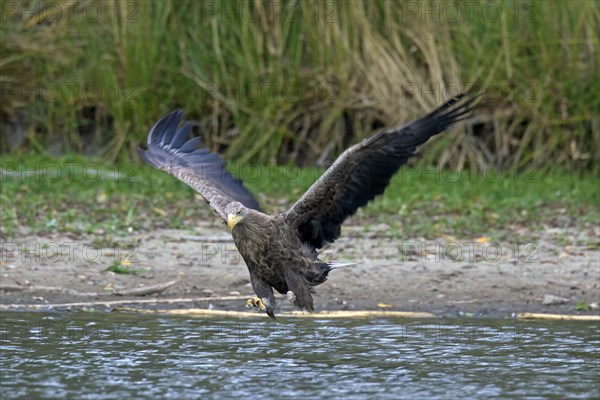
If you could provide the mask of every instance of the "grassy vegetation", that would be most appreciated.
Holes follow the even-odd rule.
[[[383,126],[395,125],[424,113],[456,92],[476,86],[485,93],[482,112],[452,133],[428,144],[423,164],[443,166],[495,163],[504,169],[527,167],[562,167],[572,170],[599,172],[600,127],[598,85],[598,22],[600,11],[595,1],[503,1],[453,4],[449,2],[339,1],[316,2],[276,1],[102,1],[57,2],[0,0],[3,16],[0,25],[0,82],[3,92],[0,113],[2,152],[17,155],[34,151],[40,155],[73,152],[95,155],[108,162],[135,159],[135,149],[157,118],[175,107],[184,107],[213,150],[227,151],[226,157],[242,163],[294,162],[303,165],[324,165],[348,146]],[[104,188],[110,194],[116,184]],[[132,196],[145,190],[129,190]],[[125,208],[132,199],[122,200]]]
[[[160,227],[192,229],[202,220],[218,223],[218,219],[193,190],[169,175],[145,166],[126,164],[116,168],[78,156],[67,156],[57,159],[30,156],[26,157],[4,157],[2,168],[22,175],[2,176],[0,226],[5,237],[24,231],[40,235],[55,232],[78,234],[89,233],[97,237],[94,243],[101,247],[110,247],[113,242],[110,237],[127,235],[136,231]],[[431,238],[447,235],[468,238],[483,236],[495,238],[514,237],[521,229],[527,234],[539,232],[543,226],[582,226],[587,223],[599,224],[600,195],[595,177],[590,174],[543,174],[539,172],[523,172],[500,176],[489,169],[487,176],[466,172],[456,174],[431,168],[412,168],[401,170],[383,195],[354,217],[367,227],[374,222],[388,224],[390,232],[404,238],[421,236]],[[248,166],[232,165],[230,170],[243,179],[268,212],[283,211],[296,200],[323,171],[319,168],[300,169],[294,166]],[[109,171],[118,172],[119,176],[111,176]]]

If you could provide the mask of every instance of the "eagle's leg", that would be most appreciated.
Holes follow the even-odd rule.
[[[275,319],[274,311],[275,309],[275,300],[272,287],[265,282],[255,276],[251,272],[251,282],[254,290],[257,296],[254,296],[247,301],[246,306],[252,308],[256,307],[263,311],[265,311],[271,318]]]
[[[288,297],[297,307],[311,312],[314,311],[313,302],[309,283],[301,273],[289,267],[284,273],[286,283],[289,289],[288,293]]]

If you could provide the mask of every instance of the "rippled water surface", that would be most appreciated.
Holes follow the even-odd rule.
[[[3,312],[0,319],[0,398],[93,398],[112,399],[135,398],[243,398],[262,396],[268,398],[462,398],[468,397],[535,398],[553,397],[600,398],[600,326],[596,323],[499,321],[495,320],[420,320],[391,319],[317,320],[283,319],[277,323],[260,319],[232,320],[93,313],[43,314]]]

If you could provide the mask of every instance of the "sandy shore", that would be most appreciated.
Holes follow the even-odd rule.
[[[537,312],[575,314],[600,314],[596,306],[600,301],[600,251],[597,245],[600,234],[598,228],[577,229],[547,228],[533,240],[521,242],[494,242],[485,237],[465,239],[448,237],[431,240],[416,238],[399,239],[391,234],[385,224],[363,227],[351,223],[344,226],[342,238],[335,245],[323,252],[323,258],[341,261],[362,261],[357,265],[332,272],[328,281],[315,289],[315,310],[392,310],[429,312],[442,316],[509,316],[519,312]],[[244,298],[253,295],[246,267],[231,241],[229,232],[218,223],[206,223],[193,230],[162,230],[128,234],[124,237],[100,241],[102,234],[79,236],[59,234],[42,237],[23,233],[2,241],[0,301],[4,309],[19,309],[19,305],[121,301],[147,301],[142,306],[148,308],[210,308],[218,310],[246,311]],[[124,259],[132,261],[127,267],[135,269],[138,274],[119,274],[105,270]],[[179,299],[199,298],[200,300],[153,304],[149,299]],[[283,296],[278,300],[279,312],[292,310],[293,306]],[[577,310],[577,302],[593,306],[589,311]],[[127,250],[126,243],[136,243]]]

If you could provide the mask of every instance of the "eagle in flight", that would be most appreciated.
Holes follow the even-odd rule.
[[[324,173],[289,210],[272,215],[261,212],[257,202],[243,184],[226,170],[226,163],[219,155],[204,148],[197,148],[201,138],[187,139],[192,127],[191,121],[181,124],[183,111],[170,112],[156,123],[148,133],[147,150],[139,149],[139,155],[147,163],[172,175],[187,184],[200,194],[231,230],[234,242],[248,268],[253,289],[256,295],[247,302],[248,307],[257,307],[273,318],[276,305],[273,290],[290,296],[295,306],[313,312],[312,288],[324,282],[331,270],[348,264],[329,263],[319,260],[317,251],[338,238],[344,221],[378,195],[383,193],[391,178],[408,159],[415,154],[417,147],[458,121],[467,118],[475,98],[461,94],[451,99],[424,117],[395,129],[383,130],[344,151]]]

